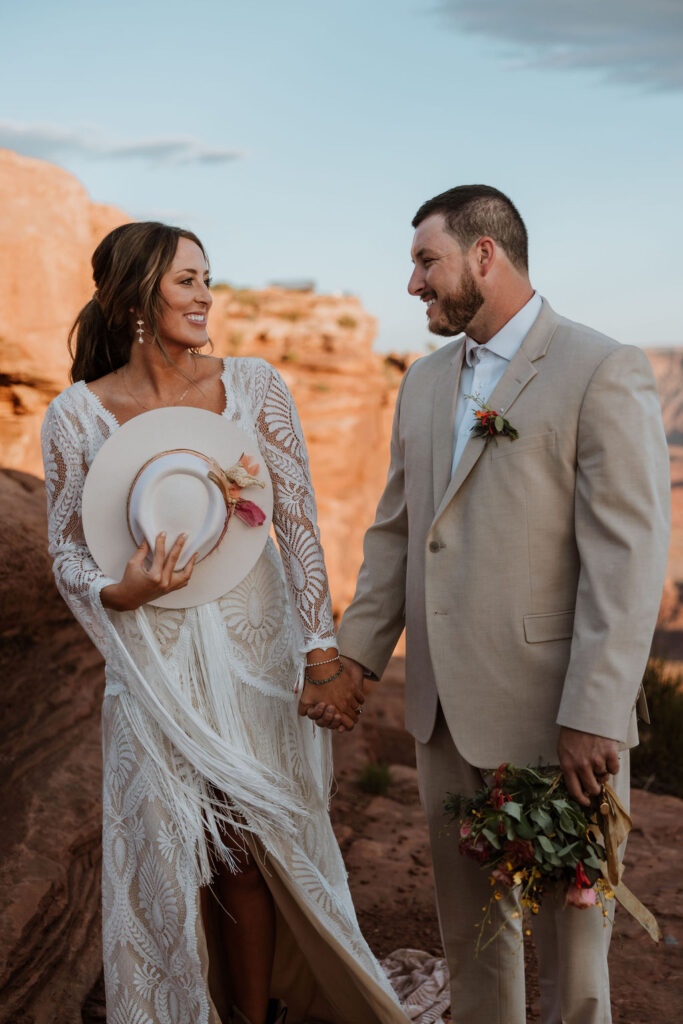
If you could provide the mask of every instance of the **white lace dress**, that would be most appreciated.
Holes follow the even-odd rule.
[[[103,609],[99,592],[111,581],[100,572],[85,545],[81,521],[82,489],[90,464],[119,424],[82,381],[68,388],[48,407],[42,434],[48,503],[50,549],[59,591],[107,660],[103,709],[103,949],[108,1024],[218,1024],[225,1005],[213,980],[222,973],[212,951],[211,972],[200,906],[200,886],[209,881],[221,824],[228,820],[256,853],[276,903],[277,941],[271,994],[288,1002],[291,1022],[317,1020],[339,1024],[373,1024],[406,1020],[382,971],[360,933],[328,812],[331,765],[330,734],[298,716],[296,688],[305,651],[335,644],[330,600],[304,441],[292,398],[278,373],[262,360],[239,358],[224,361],[225,415],[251,436],[271,475],[274,491],[273,521],[280,552],[271,539],[244,582],[215,602],[190,609],[169,610],[148,606],[129,613]]]

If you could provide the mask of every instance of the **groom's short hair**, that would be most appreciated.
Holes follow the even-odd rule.
[[[453,234],[464,252],[482,236],[489,236],[504,250],[513,265],[519,269],[528,270],[528,234],[524,223],[518,211],[510,199],[500,191],[490,186],[477,184],[459,186],[446,191],[422,204],[412,221],[414,229],[424,220],[434,214],[443,214],[448,230]]]

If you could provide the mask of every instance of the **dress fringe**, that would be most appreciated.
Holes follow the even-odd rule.
[[[197,885],[209,883],[216,857],[235,870],[237,851],[225,839],[243,848],[242,832],[256,833],[267,847],[285,835],[296,837],[312,813],[289,777],[267,766],[281,760],[260,749],[282,735],[291,719],[294,693],[271,698],[272,719],[267,728],[256,731],[252,723],[259,720],[247,707],[251,694],[225,656],[225,628],[215,604],[196,608],[201,628],[187,627],[185,657],[167,662],[145,611],[141,609],[121,623],[123,636],[112,626],[117,665],[108,664],[108,681],[121,674],[126,686],[119,696],[122,710],[135,738],[147,753],[161,798],[182,841],[197,846]],[[317,798],[327,804],[331,775],[331,758],[324,779],[319,780]],[[137,665],[129,650],[146,651],[145,666]],[[138,638],[126,636],[134,622]]]

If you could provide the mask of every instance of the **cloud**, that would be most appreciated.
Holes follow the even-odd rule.
[[[209,164],[223,163],[241,158],[244,154],[238,151],[221,147],[210,147],[190,137],[151,138],[133,142],[111,143],[99,138],[96,133],[77,132],[46,125],[26,125],[0,121],[0,148],[11,149],[26,155],[48,160],[56,160],[64,157],[75,156],[93,159],[128,160],[142,159],[152,163],[169,165],[190,163]]]
[[[514,0],[442,0],[438,8],[452,25],[471,33],[493,37],[511,45],[516,54],[522,53],[522,66],[562,69],[589,69],[603,72],[609,81],[637,85],[651,90],[676,91],[683,89],[683,3],[679,0]]]

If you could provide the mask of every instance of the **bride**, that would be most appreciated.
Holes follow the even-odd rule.
[[[291,396],[279,374],[262,359],[203,356],[211,298],[206,254],[193,233],[156,223],[132,223],[111,231],[93,254],[95,294],[76,319],[71,386],[48,406],[42,434],[48,501],[50,549],[59,590],[106,659],[106,686],[102,713],[104,773],[103,852],[103,944],[109,1024],[215,1024],[235,1022],[313,1021],[334,1024],[391,1024],[407,1020],[358,927],[342,861],[328,817],[331,770],[330,734],[297,714],[298,703],[336,705],[340,724],[351,728],[359,715],[363,693],[350,687],[338,657],[305,445]],[[183,536],[166,550],[164,537],[140,545],[118,580],[103,575],[86,544],[81,514],[84,482],[98,450],[123,424],[148,411],[170,406],[198,407],[234,422],[248,435],[271,477],[274,499],[273,523],[280,552],[271,538],[244,580],[215,601],[186,608],[163,608],[149,603],[190,585],[195,559],[179,570]],[[304,667],[303,691],[295,692]]]

